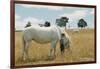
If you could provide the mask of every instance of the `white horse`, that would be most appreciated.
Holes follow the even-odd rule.
[[[40,44],[45,43],[51,43],[50,49],[50,53],[49,56],[55,56],[56,46],[57,42],[61,39],[61,34],[63,33],[65,36],[64,41],[64,45],[67,46],[71,43],[69,43],[70,41],[68,34],[64,31],[62,31],[59,27],[55,26],[46,27],[34,26],[30,26],[32,27],[27,27],[23,32],[23,51],[22,56],[23,60],[26,60],[28,57],[28,52],[29,42],[31,42],[33,40],[37,42],[38,43],[42,43]]]

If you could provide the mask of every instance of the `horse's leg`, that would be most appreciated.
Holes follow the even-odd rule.
[[[29,46],[29,42],[26,42],[25,51],[26,59],[29,59],[28,50]]]
[[[54,47],[54,59],[56,56],[56,44]]]
[[[51,58],[53,49],[51,46],[50,49],[50,53],[49,55]]]
[[[23,60],[29,59],[28,58],[28,50],[29,44],[28,46],[29,42],[27,41],[24,42],[24,43],[22,56]]]
[[[54,56],[55,58],[56,46],[56,41],[52,41],[51,44],[50,52],[50,56]],[[54,52],[53,53],[53,51],[54,51]]]

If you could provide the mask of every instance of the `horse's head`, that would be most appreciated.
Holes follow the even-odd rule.
[[[64,30],[61,35],[62,37],[60,38],[63,38],[63,42],[64,48],[63,46],[62,52],[65,48],[69,48],[70,46],[70,42],[71,42],[70,38],[65,30]],[[61,48],[62,48],[62,47],[61,46]]]

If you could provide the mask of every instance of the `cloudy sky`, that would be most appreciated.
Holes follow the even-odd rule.
[[[68,22],[67,26],[70,26],[72,28],[77,28],[77,24],[79,19],[83,18],[87,23],[88,24],[88,28],[94,28],[94,8],[88,8],[72,7],[66,7],[50,6],[36,5],[22,4],[15,4],[15,28],[18,30],[20,30],[24,28],[28,21],[30,21],[32,25],[43,24],[46,22],[44,21],[48,21],[53,25],[54,25],[56,21],[56,19],[61,17],[64,16],[69,18],[69,22]]]

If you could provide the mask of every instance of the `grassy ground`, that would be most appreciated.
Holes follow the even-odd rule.
[[[21,41],[22,37],[22,32],[15,32],[15,64],[16,66],[25,65],[30,65],[43,64],[58,63],[62,63],[77,62],[81,62],[90,61],[94,61],[94,32],[92,31],[95,31],[91,29],[91,30],[89,29],[87,30],[81,30],[78,32],[74,32],[71,30],[67,30],[67,31],[71,38],[72,43],[71,44],[71,52],[70,52],[66,50],[63,58],[62,55],[61,57],[59,46],[59,42],[57,43],[56,54],[56,58],[52,60],[50,60],[48,56],[50,47],[50,46],[49,42],[48,44],[39,44],[33,41],[30,43],[29,52],[29,54],[30,60],[28,60],[25,62],[24,62],[20,60],[22,49],[22,39]]]

